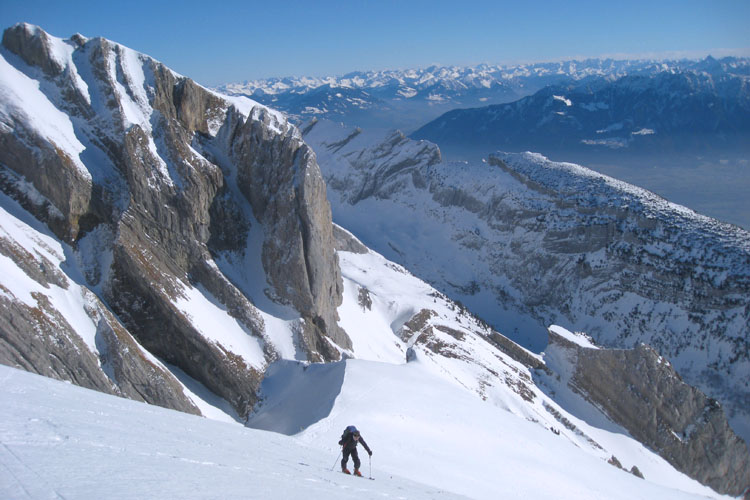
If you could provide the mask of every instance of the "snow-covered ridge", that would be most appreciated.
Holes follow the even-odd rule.
[[[4,57],[0,57],[0,74],[4,75],[0,81],[0,121],[3,127],[8,127],[15,117],[27,123],[36,133],[41,134],[52,144],[66,152],[83,175],[90,175],[84,165],[80,162],[79,155],[85,148],[75,135],[72,124],[68,116],[54,105],[39,88],[38,83],[13,67]],[[58,39],[51,39],[51,45],[55,60],[61,67],[69,67],[71,56],[70,47]],[[83,90],[84,95],[88,97],[87,89],[76,72],[71,72],[77,88]]]
[[[690,241],[699,241],[708,244],[726,245],[735,249],[732,254],[737,260],[732,272],[750,276],[750,268],[746,267],[747,257],[750,253],[750,233],[743,229],[697,213],[689,208],[669,201],[647,190],[602,174],[577,164],[551,161],[539,153],[507,153],[499,152],[490,156],[490,162],[508,167],[528,180],[553,192],[563,200],[574,202],[577,206],[594,209],[601,208],[612,208],[637,213],[648,219],[658,219],[669,224],[681,224],[680,238]]]
[[[681,145],[696,147],[704,143],[738,147],[736,143],[750,126],[750,77],[743,73],[692,71],[688,68],[677,72],[661,72],[628,74],[613,80],[602,78],[591,80],[558,82],[514,102],[499,103],[488,106],[462,106],[469,109],[456,109],[425,125],[413,135],[447,145],[458,145],[515,151],[527,147],[534,151],[575,152],[584,144],[619,141],[623,147],[658,152],[657,146],[678,150]],[[690,138],[699,144],[692,146]]]
[[[711,68],[665,72],[628,74],[612,81],[601,78],[556,83],[512,102],[460,104],[409,134],[412,138],[428,140],[439,145],[448,158],[479,159],[496,150],[517,152],[534,151],[559,161],[572,161],[592,167],[650,189],[667,198],[712,216],[750,229],[750,206],[744,193],[750,185],[744,173],[749,152],[747,138],[750,133],[750,81],[745,71],[725,72],[717,61]]]
[[[552,85],[563,109],[556,112],[559,118],[580,109],[591,113],[605,109],[608,104],[598,101],[572,99],[565,94],[569,87],[579,85],[583,88],[594,88],[628,77],[659,78],[676,75],[683,75],[715,82],[717,87],[733,88],[747,84],[750,78],[750,59],[730,57],[719,60],[709,57],[702,60],[659,61],[599,59],[531,64],[508,67],[486,64],[469,67],[446,67],[434,66],[419,69],[358,72],[347,75],[319,78],[293,77],[227,84],[217,88],[225,94],[245,95],[285,112],[294,122],[302,122],[314,117],[326,118],[365,128],[396,128],[410,133],[451,110],[512,103]],[[642,129],[661,130],[646,123],[635,123]],[[587,141],[603,142],[603,138],[583,137]],[[621,144],[611,139],[606,144]],[[501,147],[497,144],[486,151]]]
[[[147,148],[157,161],[160,177],[173,185],[181,185],[159,152],[160,146],[152,137],[153,127],[159,116],[152,106],[155,84],[154,68],[162,68],[176,79],[185,78],[151,57],[104,38],[90,39],[78,34],[68,39],[58,38],[47,33],[38,26],[22,23],[8,29],[25,32],[30,47],[11,46],[22,58],[4,48],[0,60],[1,75],[0,86],[0,126],[8,126],[15,121],[24,124],[73,161],[82,175],[90,179],[99,173],[90,171],[93,167],[90,162],[83,161],[81,154],[89,154],[73,117],[94,116],[101,126],[112,128],[118,133],[123,133],[136,126],[146,132]],[[222,111],[214,114],[209,130],[215,134],[230,108],[235,109],[247,119],[251,114],[255,120],[262,114],[271,118],[269,122],[280,134],[297,131],[280,113],[243,96],[227,96],[213,93],[224,102]],[[109,97],[95,79],[103,79],[115,94]],[[84,101],[85,109],[77,109],[78,104],[71,103],[71,94]],[[29,53],[33,50],[37,50],[49,58],[38,61],[38,55]],[[8,43],[13,44],[17,37],[6,37]],[[114,101],[117,109],[110,109]],[[36,61],[42,65],[35,67]]]
[[[148,65],[162,65],[158,60],[113,41],[100,37],[90,38],[77,34],[67,39],[52,36],[37,26],[21,22],[13,28],[25,31],[35,43],[43,45],[42,50],[49,56],[52,66],[42,67],[54,76],[62,75],[96,112],[99,106],[104,104],[101,99],[92,101],[91,89],[86,80],[90,82],[91,68],[86,67],[82,58],[74,57],[75,52],[91,42],[106,54],[106,78],[113,83],[122,113],[122,125],[126,128],[136,124],[150,131],[153,109],[150,104],[149,90],[153,90],[153,76],[147,71]],[[3,99],[4,113],[9,114],[15,100],[18,108],[29,105],[52,105],[52,117],[59,117],[61,111],[53,107],[62,107],[62,112],[66,112],[62,95],[45,97],[41,94],[30,94],[35,86],[27,81],[18,82],[26,73],[31,79],[41,76],[30,68],[15,69],[4,59],[15,55],[5,52],[2,57],[4,84],[8,86],[3,92],[6,96],[17,99]],[[263,111],[274,117],[280,128],[291,128],[282,114],[246,97],[213,93],[233,106],[247,118],[254,109],[256,113]],[[33,116],[38,119],[51,119],[40,111]],[[167,68],[174,78],[181,79],[186,77]],[[64,131],[68,125],[43,128]],[[53,90],[46,86],[44,92]],[[11,94],[15,90],[22,93]]]

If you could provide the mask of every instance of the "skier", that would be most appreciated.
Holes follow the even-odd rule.
[[[361,464],[357,450],[357,443],[361,443],[371,457],[372,456],[372,452],[366,443],[361,437],[360,433],[355,426],[348,426],[345,430],[338,444],[342,446],[342,456],[341,464],[342,472],[350,475],[350,471],[347,469],[347,465],[350,454],[354,463],[354,475],[362,477],[359,469]]]

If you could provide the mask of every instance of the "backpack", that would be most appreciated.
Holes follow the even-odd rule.
[[[354,433],[358,431],[357,430],[355,426],[351,425],[347,426],[342,434],[342,438],[341,436],[342,441],[346,439],[349,435]]]

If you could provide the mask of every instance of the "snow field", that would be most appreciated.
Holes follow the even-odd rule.
[[[603,498],[694,498],[691,494],[639,479],[583,451],[573,443],[550,432],[535,423],[483,402],[475,396],[436,377],[433,366],[420,360],[402,365],[348,359],[342,387],[329,415],[297,435],[300,441],[314,448],[328,450],[330,462],[336,467],[337,441],[346,425],[356,425],[373,452],[372,462],[360,446],[363,473],[368,474],[371,462],[379,478],[402,475],[437,488],[479,499],[514,498],[598,499]],[[301,420],[306,411],[304,402],[297,404],[293,398],[278,397],[267,414],[268,422],[276,415],[298,415]],[[687,487],[691,481],[684,477]]]
[[[215,421],[95,392],[0,365],[0,498],[39,499],[55,498],[78,499],[143,499],[148,498],[217,499],[322,498],[330,499],[375,498],[415,499],[460,498],[455,495],[396,476],[372,481],[344,475],[329,469],[334,457],[302,444],[295,438],[246,428],[240,425]]]

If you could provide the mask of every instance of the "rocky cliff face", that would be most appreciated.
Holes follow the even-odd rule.
[[[181,409],[194,408],[166,369],[155,369],[147,360],[151,354],[177,367],[231,403],[240,416],[248,415],[266,364],[281,356],[320,361],[340,358],[340,350],[350,347],[348,335],[338,326],[336,308],[341,302],[341,277],[334,249],[330,209],[314,154],[296,129],[279,115],[249,100],[224,98],[205,89],[154,60],[108,40],[77,35],[66,41],[51,36],[38,28],[21,23],[3,34],[0,118],[0,178],[6,202],[23,219],[24,210],[46,225],[60,248],[48,265],[39,253],[14,243],[16,233],[7,229],[1,252],[35,282],[29,286],[63,289],[72,276],[88,304],[84,321],[95,325],[95,341],[86,347],[80,343],[80,326],[57,321],[60,306],[41,292],[25,302],[3,278],[2,361],[93,387],[142,397],[147,401]],[[266,313],[276,307],[285,307],[283,331],[268,329]],[[138,388],[146,377],[157,377],[169,397]],[[208,324],[200,306],[215,309],[228,323]],[[74,360],[70,352],[90,352]],[[29,227],[46,232],[32,221]],[[39,334],[27,343],[32,330]]]
[[[545,352],[546,365],[563,376],[569,386],[607,414],[613,421],[623,426],[632,436],[663,457],[681,471],[722,493],[739,496],[750,486],[750,454],[746,445],[730,428],[719,403],[683,381],[668,361],[647,344],[640,344],[634,349],[603,349],[581,346],[550,329],[550,341]]]
[[[745,439],[750,439],[750,362],[748,340],[750,281],[750,236],[746,231],[702,216],[642,190],[575,165],[551,162],[537,154],[497,155],[482,163],[440,163],[437,147],[423,141],[393,141],[391,136],[347,130],[321,121],[306,129],[305,139],[315,148],[327,183],[336,222],[348,228],[366,244],[408,268],[524,346],[538,352],[546,346],[546,325],[555,324],[591,334],[601,345],[626,349],[647,342],[669,359],[683,379],[720,401],[736,431]]]

